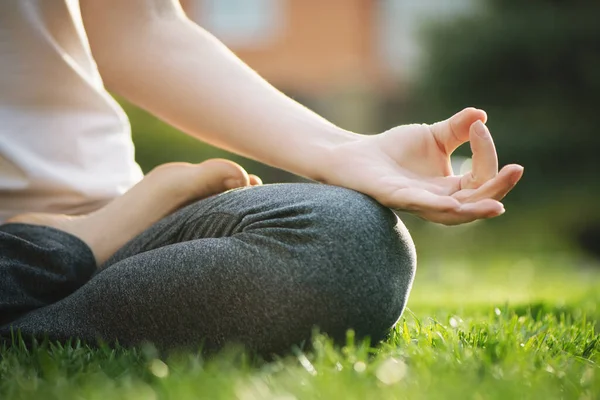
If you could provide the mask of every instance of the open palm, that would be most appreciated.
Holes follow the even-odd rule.
[[[523,167],[516,165],[508,165],[498,172],[498,161],[492,137],[484,123],[487,117],[484,111],[468,107],[447,120],[431,125],[419,124],[399,126],[376,136],[363,136],[352,142],[340,146],[332,160],[332,173],[326,182],[351,188],[369,195],[390,208],[408,211],[428,220],[449,225],[464,223],[483,218],[490,218],[503,214],[504,208],[500,201],[522,177]],[[457,147],[469,140],[473,154],[472,171],[462,176],[453,175],[449,157]]]

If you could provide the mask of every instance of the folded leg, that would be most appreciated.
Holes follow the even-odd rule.
[[[0,327],[35,309],[49,305],[71,294],[88,281],[96,270],[96,264],[93,254],[87,245],[76,237],[53,228],[21,224],[0,225]]]
[[[359,336],[368,335],[375,339],[380,339],[402,314],[413,280],[416,260],[414,248],[408,232],[393,213],[370,198],[351,190],[319,184],[282,184],[233,190],[195,203],[162,220],[130,242],[114,255],[92,279],[73,294],[53,304],[33,311],[9,325],[27,335],[46,335],[59,340],[75,337],[90,341],[100,339],[132,345],[149,340],[161,348],[204,345],[207,350],[220,348],[227,342],[239,342],[261,353],[280,352],[309,337],[314,326],[338,339],[343,338],[347,329],[353,328]]]

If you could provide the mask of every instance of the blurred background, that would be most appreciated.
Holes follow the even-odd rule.
[[[507,213],[498,219],[449,228],[423,222],[406,214],[403,218],[415,238],[420,257],[432,261],[452,257],[486,257],[490,252],[516,254],[525,271],[528,257],[540,256],[552,258],[575,254],[582,264],[600,256],[600,185],[598,181],[600,141],[597,120],[600,109],[600,1],[594,0],[287,0],[181,0],[189,17],[221,39],[243,60],[279,89],[342,127],[362,133],[379,133],[401,123],[441,121],[467,105],[485,109],[489,116],[488,126],[494,136],[501,164],[517,162],[525,166],[525,177],[505,201]],[[232,158],[268,183],[297,181],[301,178],[202,144],[122,101],[131,119],[138,162],[147,171],[158,164],[174,160],[196,162],[213,157]],[[459,149],[455,162],[457,169],[470,153],[467,145]]]

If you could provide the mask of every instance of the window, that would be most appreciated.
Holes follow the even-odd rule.
[[[196,21],[203,27],[212,33],[229,46],[236,47],[260,47],[268,44],[275,40],[281,33],[284,22],[286,0],[202,0],[198,9]]]

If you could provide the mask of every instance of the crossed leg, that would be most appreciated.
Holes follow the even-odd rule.
[[[98,339],[130,345],[150,340],[160,348],[185,347],[203,345],[206,350],[217,349],[230,342],[238,342],[263,354],[285,351],[293,344],[307,339],[315,326],[337,339],[342,339],[351,327],[360,336],[382,337],[402,313],[412,284],[415,268],[415,251],[407,231],[392,212],[368,197],[347,189],[317,184],[283,184],[251,187],[229,191],[191,204],[161,220],[126,244],[103,264],[101,270],[71,294],[51,304],[36,309],[1,327],[0,333],[4,335],[17,328],[25,335],[45,335],[60,340],[76,337],[92,342]]]

